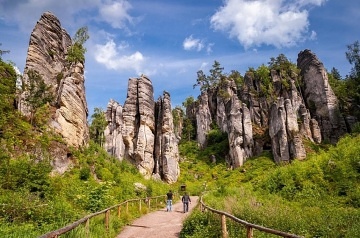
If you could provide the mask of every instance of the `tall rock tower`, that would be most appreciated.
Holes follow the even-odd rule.
[[[154,177],[159,178],[169,183],[173,183],[177,181],[180,173],[179,164],[178,139],[175,135],[171,107],[170,95],[166,92],[159,98],[157,102],[154,102],[152,81],[144,75],[138,78],[130,78],[128,84],[127,98],[123,107],[118,103],[112,100],[108,103],[106,117],[108,124],[105,130],[105,149],[112,155],[121,160],[126,159],[136,166],[140,172],[146,178]]]
[[[71,64],[66,61],[67,51],[72,42],[70,36],[61,26],[59,19],[50,12],[45,12],[35,26],[31,34],[24,73],[24,83],[29,84],[32,79],[27,73],[34,72],[42,78],[46,85],[51,86],[51,93],[54,99],[51,103],[51,118],[49,124],[55,131],[61,135],[69,146],[80,147],[88,144],[89,132],[87,123],[88,109],[85,95],[84,76],[84,62],[80,62],[76,64]],[[25,99],[30,91],[24,91],[19,101],[19,110],[26,115],[30,115],[30,108]]]

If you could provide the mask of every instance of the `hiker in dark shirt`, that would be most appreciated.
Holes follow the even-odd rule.
[[[186,212],[188,212],[189,207],[189,203],[191,203],[191,201],[190,196],[186,193],[185,193],[182,198],[183,206],[183,210],[184,214]]]
[[[172,204],[173,194],[171,190],[169,190],[169,192],[167,194],[167,212],[172,211]]]

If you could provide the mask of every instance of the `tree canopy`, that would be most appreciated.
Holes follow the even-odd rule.
[[[81,62],[83,63],[85,61],[85,57],[86,49],[84,46],[84,44],[89,38],[88,32],[88,28],[86,27],[80,27],[82,28],[78,29],[75,35],[72,40],[74,42],[73,43],[68,50],[67,60],[72,63]]]

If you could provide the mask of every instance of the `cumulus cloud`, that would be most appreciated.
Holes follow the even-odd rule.
[[[108,3],[98,6],[100,7],[99,12],[102,19],[104,21],[108,23],[114,28],[122,29],[126,27],[126,23],[132,23],[132,19],[133,19],[129,14],[128,12],[132,7],[130,3],[124,0],[112,1]]]
[[[193,38],[192,34],[190,37],[185,38],[184,42],[183,43],[183,48],[186,50],[195,50],[200,51],[204,48],[204,44],[203,44],[202,40],[194,38]]]
[[[216,30],[229,32],[230,37],[235,38],[246,48],[263,45],[272,45],[278,48],[294,46],[299,42],[312,38],[316,33],[312,32],[310,37],[308,33],[309,29],[309,21],[308,19],[309,13],[307,9],[312,6],[320,6],[327,0],[295,0],[291,1],[283,0],[227,0],[223,6],[211,17],[211,25]]]
[[[90,0],[92,1],[84,0],[64,0],[60,1],[56,0],[49,0],[45,1],[33,0],[12,1],[8,0],[4,4],[0,3],[0,19],[5,21],[16,22],[22,31],[27,32],[34,27],[41,14],[46,11],[52,11],[61,21],[62,25],[74,25],[79,22],[87,22],[89,18],[94,19],[98,21],[105,22],[115,29],[127,29],[127,23],[133,24],[134,18],[129,13],[132,7],[128,0]]]
[[[141,52],[137,51],[135,53],[128,55],[121,55],[121,52],[118,50],[122,47],[117,46],[113,40],[109,40],[106,44],[102,45],[96,45],[95,60],[99,63],[103,64],[106,68],[116,70],[129,71],[134,71],[138,74],[142,73],[141,71],[143,63],[144,63],[145,59]]]

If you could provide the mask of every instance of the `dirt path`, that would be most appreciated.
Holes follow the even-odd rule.
[[[181,201],[174,204],[172,208],[172,212],[167,212],[165,208],[145,215],[137,219],[130,225],[126,226],[123,230],[116,238],[156,238],[160,237],[173,238],[179,237],[180,232],[182,228],[182,224],[185,217],[189,215],[198,202],[198,197],[194,196],[191,196],[191,200],[192,202],[189,206],[189,213],[183,213],[183,205]]]

